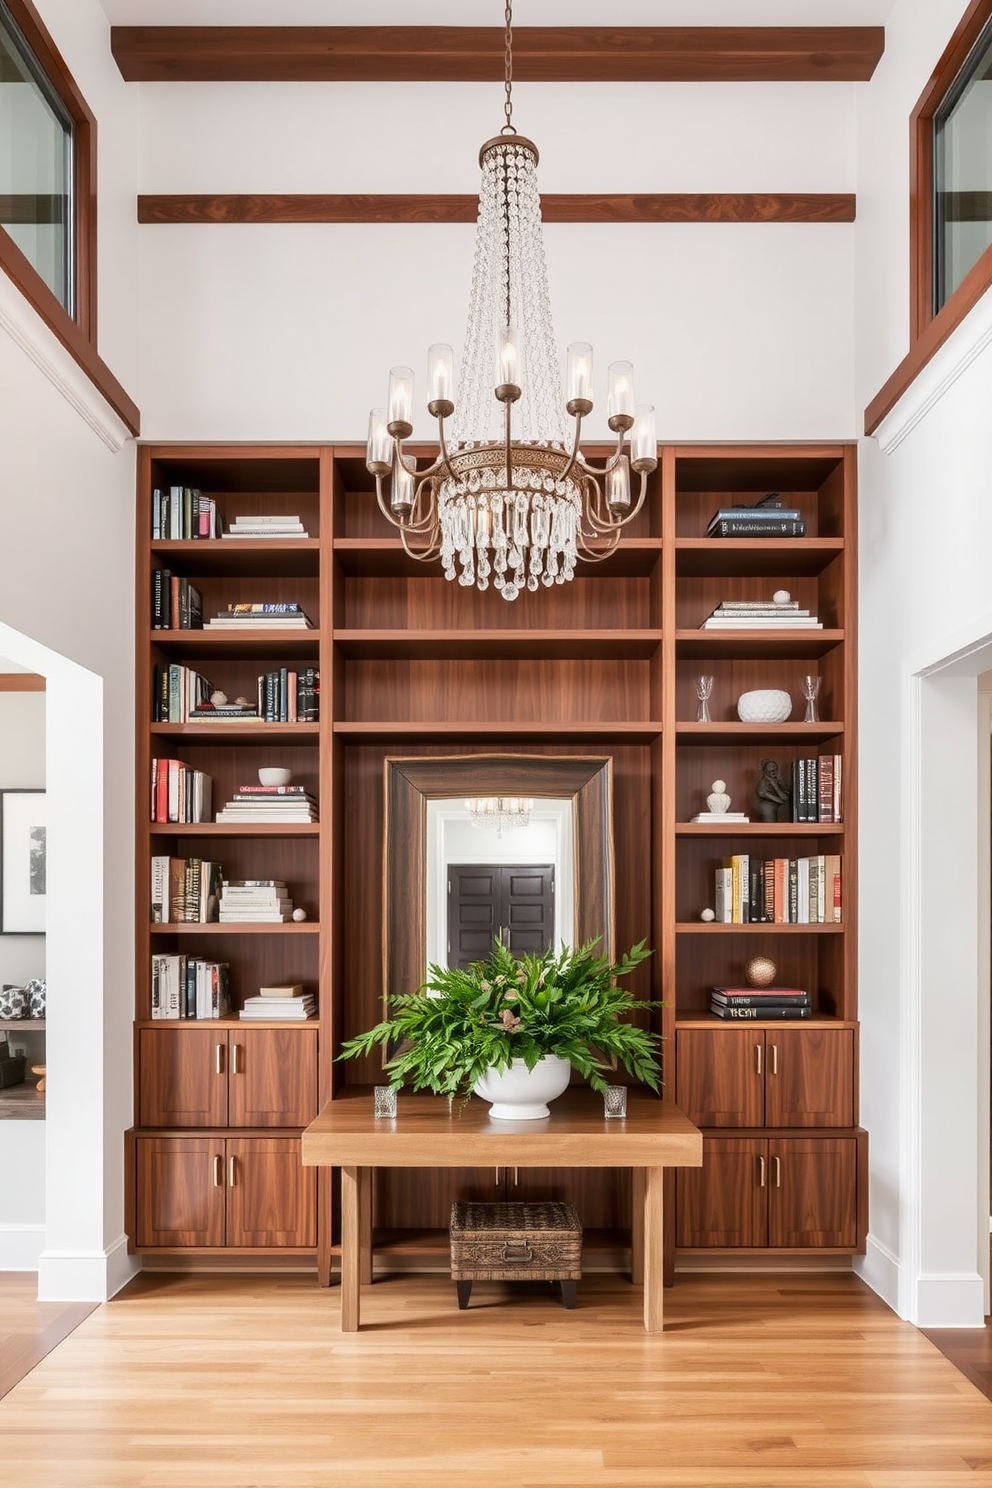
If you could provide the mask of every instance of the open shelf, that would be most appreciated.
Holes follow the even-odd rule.
[[[493,659],[529,658],[539,654],[542,659],[648,659],[655,653],[662,640],[661,630],[584,630],[567,632],[554,630],[473,630],[469,631],[363,630],[334,630],[334,640],[343,657],[357,659],[397,659],[405,657],[426,660],[478,659],[481,655]]]
[[[418,577],[424,575],[425,563],[406,554],[398,537],[367,538],[355,537],[339,537],[334,540],[333,551],[343,573],[350,576],[377,578]],[[661,538],[621,538],[615,551],[602,560],[603,572],[614,576],[631,577],[649,575],[658,562],[662,549]]]

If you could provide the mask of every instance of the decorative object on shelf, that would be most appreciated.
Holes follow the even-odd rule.
[[[488,1072],[499,1074],[519,1064],[532,1071],[547,1055],[576,1070],[601,1094],[607,1089],[604,1073],[619,1064],[634,1078],[658,1090],[660,1036],[625,1020],[632,1013],[659,1007],[658,1002],[642,1001],[614,982],[630,973],[651,954],[640,941],[615,963],[595,952],[599,942],[516,958],[497,940],[489,957],[464,969],[429,966],[427,980],[417,992],[392,996],[393,1016],[342,1045],[341,1059],[366,1056],[380,1045],[389,1055],[384,1067],[396,1089],[408,1081],[413,1088],[467,1099]],[[544,1104],[552,1097],[546,1093],[534,1099]],[[488,1095],[502,1103],[507,1097]]]
[[[44,790],[12,788],[0,791],[0,934],[44,934],[46,925],[46,846],[47,796]]]
[[[413,374],[408,367],[391,369],[388,407],[371,410],[367,458],[383,514],[398,528],[407,553],[426,560],[440,556],[445,577],[486,590],[490,582],[509,601],[522,590],[571,580],[577,558],[598,560],[617,545],[621,529],[635,517],[645,498],[648,474],[658,466],[654,407],[634,404],[631,363],[614,361],[609,367],[607,422],[616,439],[616,449],[601,467],[592,466],[579,452],[582,423],[592,409],[592,347],[576,342],[568,347],[564,407],[556,396],[559,378],[536,178],[538,151],[512,124],[512,3],[505,7],[505,123],[499,135],[485,142],[479,154],[482,171],[475,259],[463,360],[456,402],[451,346],[434,344],[428,352],[428,412],[438,420],[440,455],[422,471],[404,455],[403,440],[412,435]],[[636,502],[631,489],[630,469],[641,475]],[[382,483],[390,475],[388,502]]]
[[[705,923],[712,923],[715,919],[715,911],[709,907],[705,907],[700,913],[700,920]]]
[[[700,675],[695,678],[694,682],[698,703],[696,722],[708,723],[712,722],[709,706],[709,700],[711,696],[715,678],[711,675]]]
[[[503,832],[527,828],[533,803],[531,798],[502,797],[480,797],[466,798],[465,805],[470,813],[472,827],[495,830],[498,838],[502,837]]]
[[[210,695],[209,701],[215,708],[222,707],[228,704],[228,695],[219,689],[215,689]]]
[[[793,604],[791,595],[789,591],[784,589],[774,591],[772,598],[773,602],[776,606],[784,606]]]
[[[28,1001],[26,1016],[35,1020],[41,1020],[46,1017],[47,995],[47,983],[45,979],[31,978],[25,986],[24,991]]]
[[[375,1085],[374,1090],[374,1118],[395,1119],[397,1115],[397,1090],[391,1085]]]
[[[785,506],[779,492],[769,492],[752,505],[738,504],[718,509],[708,524],[707,535],[718,537],[750,537],[765,538],[804,537],[806,531],[805,522],[799,509]]]
[[[771,601],[759,600],[724,600],[716,607],[702,624],[701,629],[714,630],[823,629],[822,622],[806,608],[801,608],[786,590],[775,591]]]
[[[762,988],[770,986],[774,982],[777,972],[777,964],[770,958],[763,955],[756,955],[747,961],[744,968],[744,974],[747,984],[752,987]]]
[[[11,1052],[8,1039],[0,1039],[0,1088],[6,1088],[24,1083],[25,1075],[26,1057],[22,1055],[16,1055]]]
[[[18,1020],[26,1016],[29,1005],[29,1001],[24,988],[9,984],[5,984],[0,991],[0,1021],[11,1021]]]
[[[766,724],[787,721],[792,711],[792,700],[789,693],[778,689],[757,689],[742,693],[738,699],[737,710],[741,722]]]
[[[296,922],[303,922],[307,920],[307,911],[301,907],[296,907],[292,913],[292,920]]]
[[[289,785],[293,777],[293,771],[287,768],[275,767],[263,767],[258,770],[259,784],[263,786],[272,786],[276,787]]]
[[[514,1058],[506,1068],[489,1068],[474,1084],[473,1093],[490,1102],[490,1118],[498,1120],[539,1120],[550,1115],[548,1103],[564,1093],[569,1084],[572,1067],[569,1060],[547,1053],[530,1068],[523,1058]]]
[[[691,819],[695,822],[749,822],[749,817],[743,813],[730,811],[731,798],[726,791],[726,784],[722,779],[712,781],[711,792],[706,798],[707,810],[698,814]]]
[[[627,1111],[627,1087],[622,1085],[607,1085],[604,1095],[604,1115],[606,1119],[622,1119],[626,1117]]]
[[[39,1094],[45,1093],[47,1086],[47,1065],[45,1064],[31,1066],[31,1073],[39,1077],[36,1089]]]
[[[806,707],[804,721],[808,723],[814,723],[819,722],[818,699],[821,682],[819,675],[810,674],[803,677],[803,695],[806,701]]]
[[[778,761],[767,757],[760,762],[761,773],[755,788],[756,806],[759,819],[764,822],[775,822],[790,819],[790,790],[780,775]],[[785,817],[781,814],[785,810]]]

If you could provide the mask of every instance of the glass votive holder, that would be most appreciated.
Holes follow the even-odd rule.
[[[374,1114],[376,1118],[395,1118],[397,1114],[397,1091],[390,1085],[374,1086]]]
[[[625,1118],[627,1113],[627,1087],[622,1085],[607,1085],[604,1097],[604,1112],[606,1118]]]

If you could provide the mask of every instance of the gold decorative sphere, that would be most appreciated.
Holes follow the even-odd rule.
[[[744,972],[747,983],[755,987],[766,987],[772,984],[775,978],[777,971],[776,963],[766,956],[756,956],[749,959],[745,965]]]

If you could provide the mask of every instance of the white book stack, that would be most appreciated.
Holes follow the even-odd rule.
[[[723,601],[702,624],[702,629],[774,629],[823,628],[817,617],[794,601],[779,602],[772,600],[767,602],[755,601]]]
[[[242,880],[223,883],[219,903],[219,923],[283,923],[292,920],[293,904],[284,882],[273,880]]]
[[[299,516],[269,515],[237,516],[231,523],[228,530],[221,535],[226,539],[237,538],[267,539],[288,537],[295,538],[307,538],[309,534],[304,528]]]
[[[298,994],[290,997],[271,997],[259,995],[246,998],[239,1015],[243,1020],[260,1019],[291,1020],[302,1021],[312,1016],[316,1009],[315,998],[310,994]]]
[[[298,603],[257,602],[229,605],[204,624],[203,629],[222,629],[235,630],[239,628],[302,629],[313,628],[310,618]]]
[[[217,822],[263,823],[268,822],[291,823],[316,823],[319,819],[315,797],[302,786],[276,786],[266,787],[245,785],[238,788],[232,797],[216,815]]]

